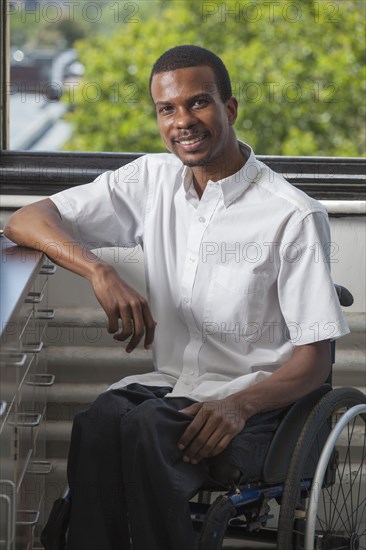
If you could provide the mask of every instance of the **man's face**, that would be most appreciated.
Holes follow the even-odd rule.
[[[235,121],[237,113],[237,104],[235,98],[231,98],[227,102],[223,103],[220,96],[212,69],[206,66],[179,69],[154,75],[151,86],[151,92],[156,108],[159,130],[166,147],[179,158],[184,164],[192,167],[197,166],[204,166],[230,161],[233,148],[233,143],[236,139],[231,127]]]

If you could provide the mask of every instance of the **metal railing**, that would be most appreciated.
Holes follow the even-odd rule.
[[[27,195],[46,196],[70,187],[93,181],[98,175],[107,170],[114,170],[136,159],[145,153],[116,153],[28,152],[3,150],[0,154],[1,165],[0,170],[0,183],[3,195]],[[318,200],[331,201],[366,201],[366,158],[299,157],[267,156],[258,155],[258,159],[264,162],[294,185]]]

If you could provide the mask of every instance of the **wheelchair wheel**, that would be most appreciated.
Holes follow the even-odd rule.
[[[365,435],[366,413],[357,414],[345,424],[330,453],[320,487],[315,487],[317,501],[316,506],[312,506],[310,495],[312,482],[323,447],[332,429],[340,422],[345,412],[355,406],[366,404],[366,396],[361,392],[353,388],[340,388],[330,392],[321,399],[310,415],[303,429],[294,451],[285,485],[281,504],[278,528],[277,545],[279,550],[306,550],[310,548],[320,550],[338,550],[342,549],[361,550],[366,548],[366,529],[365,466],[366,450]],[[313,523],[313,540],[304,542],[307,520]]]
[[[230,499],[225,496],[219,496],[210,508],[206,520],[200,532],[198,543],[198,548],[206,550],[221,550],[226,530],[229,522],[236,514],[235,507]]]

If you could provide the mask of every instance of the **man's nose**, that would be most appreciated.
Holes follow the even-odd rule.
[[[195,124],[196,124],[197,120],[196,116],[195,115],[190,109],[183,108],[176,111],[175,122],[176,127],[181,129],[188,128],[189,128]]]

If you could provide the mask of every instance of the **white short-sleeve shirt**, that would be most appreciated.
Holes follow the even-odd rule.
[[[329,225],[325,208],[258,160],[248,145],[240,143],[248,162],[237,173],[219,181],[209,181],[200,200],[194,188],[191,170],[172,154],[147,154],[113,172],[104,173],[91,183],[66,190],[51,197],[76,239],[90,247],[142,245],[149,301],[153,317],[157,322],[153,348],[154,372],[125,378],[111,387],[116,388],[135,382],[147,385],[172,386],[172,396],[186,396],[199,401],[223,398],[267,377],[291,357],[295,346],[339,337],[349,332],[331,278],[327,256],[330,249]]]

